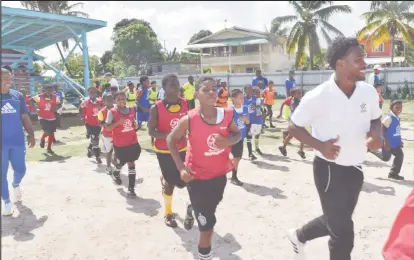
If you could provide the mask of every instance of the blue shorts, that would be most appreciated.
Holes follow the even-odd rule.
[[[141,124],[143,122],[148,122],[149,120],[150,112],[137,112],[137,120],[138,124]]]

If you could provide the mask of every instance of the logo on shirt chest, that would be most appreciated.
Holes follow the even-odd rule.
[[[126,119],[124,123],[123,122],[123,127],[122,132],[128,132],[134,130],[133,127],[133,123],[130,119]]]
[[[99,110],[97,107],[94,107],[93,110],[93,116],[98,116]]]
[[[170,125],[171,129],[173,129],[177,127],[179,122],[179,119],[177,118],[175,118],[171,120]]]
[[[209,135],[207,139],[207,144],[209,148],[209,150],[203,154],[206,156],[212,156],[222,154],[220,153],[224,152],[224,149],[218,149],[216,145],[216,138],[220,135],[215,133],[210,135]]]
[[[2,114],[8,114],[17,113],[16,109],[14,109],[14,108],[11,104],[7,102],[2,108],[1,111]]]
[[[360,106],[360,112],[363,113],[367,112],[367,105],[364,103],[363,102]]]
[[[50,103],[46,103],[45,105],[45,109],[46,111],[50,111],[51,109],[51,104]]]

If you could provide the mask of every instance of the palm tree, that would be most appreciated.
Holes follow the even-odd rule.
[[[88,14],[80,11],[73,10],[77,8],[82,8],[84,4],[81,2],[70,4],[69,1],[19,1],[25,8],[33,10],[39,10],[37,11],[52,13],[65,15],[83,17],[88,18],[89,16]],[[67,51],[69,48],[69,43],[67,39],[61,42],[63,50]],[[63,53],[58,43],[55,43],[60,55],[63,62],[64,59]],[[73,76],[66,63],[65,66],[70,76],[73,77]]]
[[[305,48],[308,47],[311,69],[313,69],[315,55],[321,52],[317,30],[318,28],[329,46],[332,42],[330,34],[338,36],[343,36],[342,32],[328,22],[330,16],[336,13],[351,13],[351,8],[347,5],[332,5],[333,1],[289,1],[296,13],[296,15],[289,15],[277,17],[271,22],[277,24],[278,22],[282,25],[286,23],[297,22],[291,27],[286,44],[288,54],[293,54],[296,50],[296,66],[300,65],[306,60]]]
[[[367,34],[369,35],[366,41],[372,41],[373,48],[377,48],[383,41],[390,39],[391,41],[391,66],[392,68],[395,52],[395,39],[400,36],[406,44],[412,44],[414,41],[414,28],[408,24],[414,21],[414,13],[410,12],[410,8],[414,5],[414,1],[381,1],[377,3],[371,11],[362,14],[362,18],[366,21],[367,25],[358,32],[358,40],[362,40]]]

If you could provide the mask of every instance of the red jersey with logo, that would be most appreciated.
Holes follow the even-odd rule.
[[[121,114],[116,108],[112,108],[111,111],[113,115],[113,122],[118,122],[122,118],[126,119],[122,125],[119,125],[112,129],[113,145],[116,147],[126,147],[138,143],[138,140],[134,125],[135,119],[135,108],[129,108],[129,113],[126,115]]]
[[[413,189],[406,200],[405,204],[398,214],[390,233],[388,240],[385,245],[383,251],[383,255],[386,260],[414,260],[414,189]]]
[[[293,98],[294,97],[290,96],[288,97],[284,100],[283,104],[290,106],[291,103]]]
[[[92,102],[91,100],[86,100],[84,106],[84,110],[83,110],[85,121],[86,124],[92,126],[99,126],[98,114],[99,112],[102,108],[102,101],[101,99],[97,99],[96,102]]]
[[[188,110],[188,106],[186,100],[180,97],[180,111],[176,112],[169,112],[162,100],[157,101],[155,104],[157,108],[158,115],[158,119],[156,128],[158,132],[163,133],[167,133],[173,130],[177,126],[180,119],[187,114]],[[155,139],[154,145],[154,149],[158,152],[169,152],[168,145],[167,147],[166,139]],[[187,147],[187,139],[181,140],[177,142],[177,147],[179,151]]]
[[[193,170],[195,179],[206,180],[221,176],[226,174],[234,168],[231,160],[229,157],[231,150],[231,146],[224,149],[216,148],[215,139],[219,134],[227,138],[230,136],[229,127],[233,119],[233,108],[224,108],[224,119],[218,124],[208,124],[202,119],[199,108],[188,111],[189,121],[189,133],[188,137],[189,141],[189,145],[186,156],[185,164]]]
[[[51,94],[51,98],[45,98],[47,97],[43,94],[39,94],[38,110],[38,114],[39,118],[47,120],[54,120],[56,119],[54,111],[56,111],[57,103],[57,97],[55,94]]]
[[[35,111],[35,107],[33,106],[32,101],[31,103],[32,97],[30,95],[26,95],[25,97],[26,105],[28,109],[29,112],[33,112]]]
[[[103,136],[108,137],[112,137],[112,129],[111,131],[106,129],[105,127],[102,127],[102,132]],[[104,107],[101,111],[103,115],[103,120],[105,123],[109,109],[106,107]]]

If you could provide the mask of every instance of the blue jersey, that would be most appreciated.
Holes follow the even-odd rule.
[[[1,120],[2,122],[1,127],[2,147],[25,147],[25,140],[22,122],[21,117],[22,114],[28,114],[28,110],[26,104],[25,99],[21,93],[15,90],[10,89],[8,94],[1,94],[2,107],[1,110]]]
[[[249,100],[246,96],[244,100],[244,105],[247,106],[248,106],[249,118],[251,124],[263,124],[262,112],[261,110],[264,103],[263,99],[257,98],[256,96],[252,96]]]
[[[288,78],[287,80],[286,78],[285,85],[286,89],[290,89],[289,90],[295,87],[296,86],[296,82],[294,78],[292,79]]]
[[[258,76],[260,77],[255,76],[252,81],[252,85],[253,87],[258,86],[258,82],[261,81],[263,83],[263,87],[266,88],[268,86],[268,82],[267,78],[266,78],[262,76]]]
[[[58,99],[59,97],[60,102],[63,102],[63,92],[59,90],[60,91],[55,92],[57,91],[54,91],[53,94],[57,95]]]
[[[390,118],[391,116],[392,121],[389,127],[387,128],[386,129],[386,136],[390,145],[390,148],[396,148],[401,147],[402,140],[401,136],[400,127],[400,119],[393,114],[391,113],[389,113]]]
[[[246,123],[242,120],[239,118],[242,116],[249,116],[248,106],[243,105],[239,111],[241,110],[241,113],[237,112],[236,107],[235,109],[233,105],[234,111],[234,118],[233,116],[234,121],[238,127],[239,131],[240,130],[242,138],[243,141],[246,136]]]
[[[144,107],[149,107],[147,108],[151,107],[151,105],[149,99],[149,90],[150,89],[146,88],[141,87],[141,88],[138,89],[143,91],[143,93],[139,99],[139,101],[138,101],[140,105]]]

